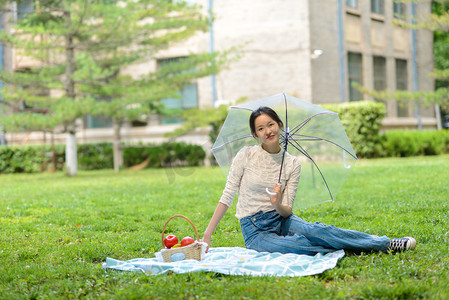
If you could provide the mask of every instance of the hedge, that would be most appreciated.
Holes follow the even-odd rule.
[[[382,120],[386,113],[386,109],[383,103],[372,101],[355,101],[336,104],[325,104],[320,106],[331,111],[338,113],[348,137],[351,142],[356,154],[360,158],[368,158],[377,156],[380,151],[381,143],[381,137],[379,133],[382,126]]]
[[[78,168],[81,170],[89,170],[104,169],[113,168],[113,149],[111,143],[90,143],[86,144],[77,144],[78,162]]]
[[[124,146],[124,165],[127,167],[139,164],[150,157],[149,167],[186,166],[195,166],[199,165],[203,162],[206,155],[201,146],[182,143],[171,142],[160,145],[154,145]],[[51,145],[40,145],[38,146],[4,146],[0,147],[0,173],[35,173],[44,171],[52,166]],[[105,169],[113,167],[113,152],[111,143],[93,143],[89,144],[78,144],[78,169],[83,170]],[[63,170],[65,161],[65,145],[55,145],[56,170]]]
[[[337,104],[330,104],[320,105],[324,108],[338,113],[343,125],[356,153],[359,158],[386,157],[401,157],[423,155],[437,155],[449,153],[449,130],[418,131],[416,130],[399,131],[401,130],[388,131],[383,134],[379,133],[382,126],[382,120],[386,113],[384,104],[379,102],[371,101],[359,101]]]
[[[204,161],[206,154],[200,145],[188,144],[182,142],[176,143],[170,142],[172,143],[167,143],[157,146],[127,146],[124,150],[124,163],[125,167],[128,167],[142,163],[144,160],[149,159],[148,167],[153,167],[184,166],[198,166]]]
[[[42,167],[48,159],[45,155],[46,147],[38,146],[40,147],[32,146],[26,146],[24,147],[0,147],[0,173],[19,173],[23,172],[28,173],[33,173],[42,171]]]
[[[406,131],[398,131],[388,131],[382,135],[381,150],[378,156],[387,157],[402,157],[424,155],[437,155],[449,153],[449,130],[443,130],[421,131],[414,130]]]
[[[46,170],[52,164],[51,151],[51,147],[48,145],[41,145],[37,146],[4,146],[0,147],[0,173],[34,173]],[[55,145],[55,149],[56,169],[62,169],[64,164],[64,145]]]

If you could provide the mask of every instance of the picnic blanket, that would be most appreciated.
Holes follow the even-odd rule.
[[[318,274],[335,267],[339,259],[345,255],[344,251],[340,250],[326,254],[317,254],[314,256],[261,252],[239,247],[221,247],[217,248],[210,248],[208,252],[200,262],[192,259],[174,262],[162,262],[155,258],[138,258],[124,261],[108,258],[102,268],[126,271],[141,271],[149,275],[154,275],[165,274],[171,272],[180,274],[184,273],[205,271],[210,272],[215,272],[230,275],[273,276],[305,276]]]

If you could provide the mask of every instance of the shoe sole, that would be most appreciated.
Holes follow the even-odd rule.
[[[414,250],[416,247],[416,240],[414,238],[410,237],[406,237],[410,242],[410,244],[408,248],[406,249],[409,250]]]

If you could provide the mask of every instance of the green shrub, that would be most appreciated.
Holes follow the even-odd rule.
[[[38,146],[20,146],[4,147],[0,147],[0,173],[35,173],[40,172],[46,170],[48,166],[51,162],[51,155],[47,155],[51,151],[51,147],[48,145],[40,145]]]
[[[54,145],[55,165],[55,170],[62,170],[64,169],[65,161],[65,145],[63,144],[56,144],[58,145]],[[45,164],[43,170],[47,170],[49,168],[53,168],[52,164],[52,154],[51,145],[45,145],[46,153],[45,151],[46,155],[47,158],[44,164]]]
[[[449,129],[445,129],[447,130],[443,130],[443,134],[442,135],[444,136],[445,144],[445,153],[449,153]]]
[[[169,142],[161,145],[148,145],[128,146],[124,148],[124,163],[125,167],[133,166],[141,163],[149,158],[149,162],[148,167],[153,167],[184,166],[197,166],[201,164],[205,158],[206,154],[200,145],[187,144],[183,142]]]
[[[14,153],[13,149],[10,147],[0,147],[0,173],[13,173],[13,172],[10,168],[10,162]]]
[[[143,145],[141,144],[136,146],[127,146],[123,149],[124,165],[125,167],[129,167],[140,164],[144,161],[149,158],[149,167],[161,167],[164,159],[164,154],[163,156],[164,149],[160,146]]]
[[[201,146],[183,143],[168,142],[158,146],[150,145],[140,145],[136,147],[125,147],[123,152],[124,158],[124,166],[128,167],[139,164],[150,157],[149,167],[188,166],[197,166],[202,163],[206,155]],[[0,147],[0,173],[33,173],[45,171],[52,165],[51,149],[51,145],[41,145],[39,146],[26,146]],[[86,170],[105,169],[113,167],[113,151],[111,143],[90,143],[88,144],[78,144],[77,148],[78,156],[78,166],[80,170]],[[56,170],[63,170],[65,159],[65,145],[55,145],[55,150]]]
[[[113,168],[113,151],[111,143],[90,143],[88,144],[80,144],[77,146],[78,160],[78,166],[81,170],[85,170],[108,169]]]
[[[383,103],[372,101],[358,101],[356,102],[348,102],[337,104],[330,104],[320,105],[324,108],[338,113],[350,141],[356,153],[360,157],[366,157],[366,158],[379,156],[381,138],[379,132],[382,126],[382,120],[386,113],[385,105]]]
[[[421,131],[411,130],[413,131],[400,131],[396,130],[386,132],[382,137],[382,144],[383,156],[392,157],[404,157],[420,155],[437,155],[447,153],[449,153],[449,131],[445,130]]]
[[[201,165],[205,158],[206,158],[206,154],[204,150],[201,146],[197,145],[191,145],[191,147],[189,149],[188,154],[186,158],[187,164],[190,166],[197,166]]]
[[[11,170],[15,172],[36,173],[41,171],[41,167],[46,159],[44,154],[45,150],[43,147],[33,147],[30,146],[26,147],[17,147],[14,152],[14,154],[11,158],[10,165]]]
[[[417,144],[414,139],[411,135],[404,132],[398,131],[388,131],[383,136],[382,142],[383,148],[382,146],[383,153],[382,151],[382,156],[393,157],[404,157],[413,156],[418,153],[418,148]]]

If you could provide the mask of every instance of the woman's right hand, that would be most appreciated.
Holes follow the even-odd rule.
[[[213,216],[210,221],[208,226],[203,235],[203,237],[202,241],[206,243],[207,243],[206,253],[208,252],[211,242],[211,237],[215,229],[222,218],[226,212],[228,208],[228,206],[220,202],[219,202]]]
[[[270,198],[271,204],[275,207],[276,207],[280,198],[280,196],[282,184],[278,183],[277,183],[274,188],[271,194],[270,193]]]
[[[282,184],[278,183],[273,190],[272,195],[270,195],[270,199],[271,203],[276,210],[282,217],[286,218],[290,216],[292,212],[292,208],[288,206],[281,203],[281,198],[280,196],[281,192]]]

